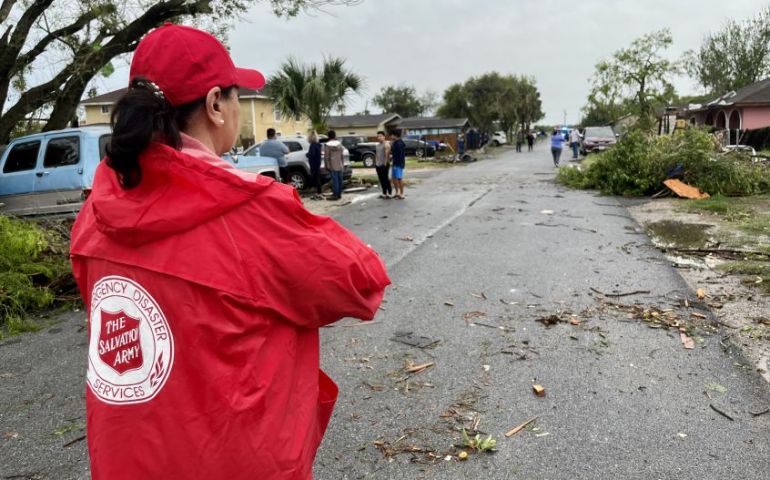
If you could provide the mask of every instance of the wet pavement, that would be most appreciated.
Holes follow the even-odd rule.
[[[317,480],[416,478],[563,479],[765,479],[770,468],[770,414],[754,416],[770,407],[770,389],[751,367],[722,351],[720,332],[667,329],[622,313],[608,314],[608,303],[649,305],[688,316],[681,305],[698,306],[692,292],[615,199],[564,189],[552,182],[555,174],[547,147],[541,144],[534,153],[507,152],[494,159],[432,173],[408,190],[406,201],[367,199],[336,210],[333,215],[380,251],[394,280],[375,322],[361,324],[348,319],[322,330],[322,366],[340,385],[340,398],[315,466]],[[73,313],[51,329],[0,343],[0,478],[88,479],[82,409],[85,338],[83,314]],[[496,453],[470,453],[468,460],[458,460],[463,429],[497,439]],[[537,415],[537,420],[508,439],[502,434]],[[534,383],[545,387],[545,397],[533,395]],[[692,338],[695,348],[685,350],[682,338]]]

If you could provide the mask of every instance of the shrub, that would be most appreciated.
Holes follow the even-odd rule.
[[[25,320],[26,314],[36,312],[54,305],[57,294],[72,287],[72,278],[65,248],[55,248],[56,244],[62,241],[60,236],[33,223],[0,216],[0,328],[12,333],[34,328]]]
[[[650,137],[638,131],[631,132],[614,147],[598,155],[595,161],[579,173],[570,172],[571,169],[561,169],[557,181],[571,187],[597,189],[606,194],[632,196],[643,196],[655,193],[663,189],[662,183],[675,168],[681,172],[682,180],[713,195],[738,196],[770,192],[770,172],[766,167],[755,165],[738,154],[720,155],[715,154],[715,144],[711,135],[704,130],[692,128],[676,135]]]

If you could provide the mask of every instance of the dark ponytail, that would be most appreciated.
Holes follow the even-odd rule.
[[[138,159],[141,153],[154,141],[166,144],[176,149],[182,149],[181,132],[187,129],[188,123],[194,112],[204,105],[205,97],[174,108],[156,84],[141,77],[136,77],[131,82],[127,92],[118,100],[111,115],[112,133],[111,141],[107,147],[107,165],[115,171],[123,188],[128,189],[135,187],[141,182],[142,174]],[[222,88],[223,95],[229,96],[236,87]]]

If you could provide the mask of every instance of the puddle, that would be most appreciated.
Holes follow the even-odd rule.
[[[708,232],[714,226],[705,224],[692,223],[670,220],[662,220],[657,222],[647,224],[647,229],[654,242],[660,247],[669,248],[673,247],[690,249],[695,248],[702,248],[706,247],[711,238]]]

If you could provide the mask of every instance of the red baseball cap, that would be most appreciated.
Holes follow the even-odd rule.
[[[226,48],[211,34],[194,28],[167,23],[151,32],[142,39],[136,49],[131,63],[130,80],[140,76],[155,83],[162,91],[167,100],[174,106],[179,106],[204,97],[211,88],[236,86],[260,90],[265,84],[265,78],[259,71],[239,68],[235,66]]]

